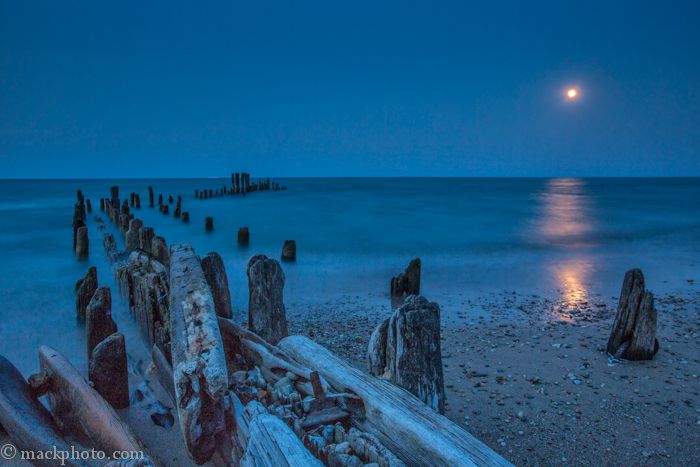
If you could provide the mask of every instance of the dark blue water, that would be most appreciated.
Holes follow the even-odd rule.
[[[261,253],[279,259],[284,239],[296,240],[298,262],[282,264],[286,275],[285,302],[292,307],[319,304],[346,296],[359,297],[388,307],[389,281],[416,256],[423,260],[422,294],[446,307],[455,306],[455,297],[472,297],[503,290],[581,298],[596,294],[617,295],[625,270],[641,266],[650,289],[660,294],[695,288],[687,279],[698,281],[696,264],[700,247],[700,179],[387,179],[279,179],[289,190],[278,192],[266,191],[201,200],[193,198],[195,189],[215,189],[230,183],[230,179],[0,181],[0,244],[3,250],[0,265],[0,352],[18,365],[27,376],[37,370],[36,353],[40,344],[50,344],[62,351],[82,370],[85,366],[85,331],[75,325],[74,284],[92,263],[97,266],[101,285],[113,285],[93,217],[87,217],[92,252],[88,262],[77,262],[73,256],[71,223],[77,188],[93,201],[93,215],[101,215],[111,232],[117,231],[99,209],[99,198],[109,197],[109,186],[119,185],[122,200],[132,191],[140,193],[142,209],[131,211],[171,244],[189,241],[201,256],[215,250],[225,259],[234,307],[247,308],[245,265],[250,256]],[[185,224],[169,215],[148,207],[148,184],[158,193],[183,197],[183,211],[189,211],[192,222]],[[115,293],[115,317],[135,353],[140,352],[138,335]],[[250,248],[237,247],[237,230],[244,225],[250,229]],[[215,231],[204,232],[204,217],[213,216]]]

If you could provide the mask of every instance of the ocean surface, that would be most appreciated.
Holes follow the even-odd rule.
[[[285,304],[312,307],[351,296],[389,308],[389,283],[416,256],[422,260],[421,294],[443,306],[455,306],[456,301],[502,291],[581,299],[618,296],[625,270],[642,267],[649,289],[656,293],[695,291],[700,280],[697,273],[700,247],[700,178],[620,179],[541,178],[534,179],[420,178],[275,179],[288,190],[257,192],[195,200],[195,189],[215,189],[230,185],[230,178],[218,179],[96,180],[0,180],[0,353],[11,360],[27,376],[38,370],[37,353],[40,344],[55,346],[85,372],[85,329],[76,325],[74,285],[91,264],[97,266],[100,285],[114,285],[94,216],[101,216],[121,247],[124,241],[99,206],[99,198],[109,198],[109,186],[118,185],[121,200],[138,191],[142,207],[131,211],[170,243],[190,242],[201,257],[216,250],[225,260],[234,308],[247,309],[246,262],[255,253],[279,259],[284,240],[297,241],[297,263],[281,263],[286,276]],[[76,261],[72,247],[72,217],[78,188],[92,201],[93,213],[88,217],[90,260]],[[145,356],[137,329],[117,293],[113,290],[115,320],[126,335],[131,355]],[[191,213],[189,225],[171,216],[157,211],[157,194],[182,196],[183,211]],[[250,247],[240,249],[236,242],[239,227],[250,228]],[[148,185],[156,192],[156,208],[148,207]],[[204,218],[214,217],[214,232],[205,232]]]

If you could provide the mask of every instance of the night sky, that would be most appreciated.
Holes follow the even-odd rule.
[[[231,172],[250,172],[253,177],[353,176],[700,176],[700,2],[589,2],[411,2],[259,1],[231,2],[56,2],[0,0],[0,178],[229,177]],[[565,96],[570,88],[579,90],[576,99]]]

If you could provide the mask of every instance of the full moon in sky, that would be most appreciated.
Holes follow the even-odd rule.
[[[577,92],[575,89],[570,89],[567,94],[569,98],[572,98],[576,96]]]

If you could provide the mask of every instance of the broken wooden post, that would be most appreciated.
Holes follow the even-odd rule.
[[[369,349],[370,371],[376,376],[380,376],[409,391],[438,413],[444,414],[445,406],[444,382],[440,340],[440,309],[437,303],[428,301],[424,297],[412,295],[390,318],[376,328],[370,340]]]
[[[197,188],[195,191],[195,198],[198,198],[199,196],[199,191]]]
[[[77,281],[76,286],[77,291],[76,298],[76,318],[78,322],[83,323],[86,319],[86,309],[90,302],[98,287],[98,283],[97,270],[95,266],[91,266],[88,270],[84,278]]]
[[[87,210],[88,213],[92,213],[92,208],[90,199],[85,199]]]
[[[202,269],[213,296],[216,315],[225,318],[232,318],[232,308],[228,281],[226,271],[223,260],[219,254],[215,252],[210,252],[201,262]]]
[[[163,214],[169,214],[169,206],[168,204],[164,204],[163,206],[162,204],[162,210]]]
[[[135,195],[135,206],[137,209],[141,209],[140,196],[137,192]]]
[[[83,226],[83,227],[78,228],[77,232],[76,243],[76,259],[85,259],[89,257],[89,248],[88,231],[87,227]]]
[[[247,272],[249,288],[249,317],[248,324],[251,331],[259,335],[266,341],[274,345],[288,335],[286,313],[283,301],[283,291],[285,279],[284,273],[278,262],[263,255],[257,255],[250,259],[247,266]]]
[[[111,406],[87,383],[85,379],[61,353],[49,346],[41,346],[39,353],[40,368],[47,374],[51,381],[47,401],[54,414],[70,418],[70,425],[82,426],[97,450],[103,451],[110,457],[118,456],[123,452],[144,452],[144,466],[153,466],[152,462],[145,453],[145,449],[126,423],[122,421]]]
[[[94,389],[115,409],[122,409],[129,406],[129,394],[127,358],[124,335],[118,332],[109,336],[95,347],[89,362],[88,378],[93,384]]]
[[[154,229],[151,227],[142,227],[139,231],[139,247],[143,250],[150,252],[153,252],[152,243],[155,236]]]
[[[100,200],[100,210],[103,211],[105,210],[105,200],[106,199],[102,198]]]
[[[190,221],[189,217],[189,213],[187,212],[183,212],[181,215],[181,219],[183,223],[186,223]]]
[[[168,203],[171,204],[173,203],[173,198],[174,197],[170,196],[168,198]]]
[[[154,195],[153,190],[151,186],[148,187],[149,197],[149,206],[152,207],[154,206]]]
[[[139,219],[134,218],[129,221],[129,228],[125,235],[125,252],[129,253],[135,250],[140,247],[140,235],[139,231],[143,226],[143,222]]]
[[[623,283],[616,316],[609,338],[606,352],[618,359],[623,358],[629,360],[652,360],[660,345],[656,339],[657,311],[654,306],[654,298],[652,293],[645,290],[645,283],[643,274],[640,269],[633,269],[626,272]]]
[[[135,193],[131,191],[129,199],[130,205],[131,206],[133,207],[135,204]]]
[[[156,260],[168,269],[170,264],[169,255],[167,244],[164,238],[160,236],[153,237],[152,246],[153,255]]]
[[[87,346],[88,363],[90,361],[94,348],[105,339],[112,334],[118,331],[117,326],[112,317],[111,312],[112,300],[110,286],[102,286],[97,289],[86,310]]]
[[[4,357],[0,355],[0,423],[9,436],[12,443],[18,452],[36,453],[71,452],[74,448],[64,440],[52,415],[39,400],[39,396],[27,382],[17,368]],[[68,457],[59,460],[61,465],[72,467],[84,467],[88,465],[79,460],[74,460]],[[33,465],[44,467],[58,465],[56,460],[32,460]],[[5,450],[9,444],[3,447],[2,455],[4,459],[11,459],[14,450]],[[15,465],[12,460],[8,460],[8,465]]]
[[[237,238],[238,240],[238,244],[248,244],[249,242],[249,230],[247,227],[243,227],[239,229]]]
[[[420,295],[421,260],[418,257],[410,262],[404,273],[400,273],[397,277],[391,279],[391,298],[404,298],[411,295]]]
[[[85,224],[83,220],[79,218],[76,218],[74,214],[74,218],[72,222],[73,228],[73,245],[74,251],[76,250],[77,246],[77,234],[78,230],[82,227],[85,227]]]
[[[282,261],[293,262],[296,260],[296,244],[294,240],[286,240],[283,245],[282,253],[281,257]]]
[[[189,452],[195,462],[201,464],[208,461],[216,450],[218,434],[225,429],[223,398],[228,389],[227,371],[223,345],[211,293],[198,259],[191,245],[186,243],[172,244],[170,251],[171,262],[170,269],[170,327],[173,374],[181,429]]]
[[[205,230],[210,231],[214,229],[213,224],[213,218],[211,217],[206,217],[205,220]]]
[[[163,204],[163,196],[164,195],[160,194],[158,196],[158,202],[159,206],[162,206]]]

